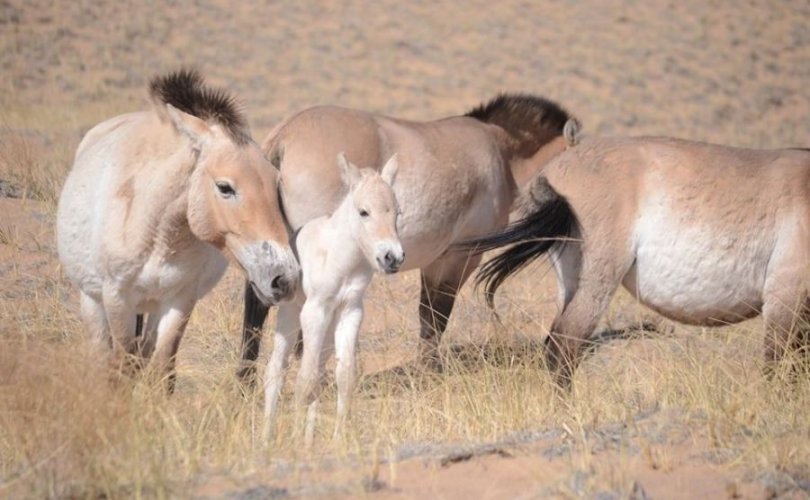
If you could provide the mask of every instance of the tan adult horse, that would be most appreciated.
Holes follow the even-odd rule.
[[[347,158],[358,165],[383,165],[390,156],[397,153],[400,166],[394,190],[402,211],[399,221],[399,234],[406,256],[402,270],[421,268],[420,330],[422,359],[438,366],[437,347],[448,320],[458,291],[481,259],[447,251],[450,245],[478,234],[505,226],[517,188],[541,165],[564,148],[563,129],[570,116],[556,104],[542,98],[524,95],[502,95],[462,116],[430,122],[412,122],[334,106],[310,108],[289,118],[276,127],[265,140],[263,147],[281,173],[281,197],[287,220],[294,231],[309,221],[334,212],[347,192],[334,163],[337,154],[344,151]],[[261,329],[268,309],[256,300],[252,289],[247,287],[241,377],[252,379],[259,348]]]
[[[668,318],[687,324],[712,326],[735,323],[762,314],[766,326],[765,357],[770,367],[789,349],[807,342],[805,329],[810,319],[808,297],[810,278],[810,152],[799,150],[764,150],[742,149],[665,138],[589,139],[553,159],[533,181],[526,195],[521,200],[523,219],[501,232],[468,243],[481,251],[517,243],[482,267],[478,279],[486,281],[489,300],[503,281],[531,261],[548,252],[557,274],[559,289],[559,312],[546,343],[547,362],[561,384],[567,384],[579,361],[584,341],[591,335],[619,285],[623,284],[639,301]]]
[[[61,193],[57,218],[58,252],[67,275],[81,291],[81,312],[89,332],[100,345],[113,347],[113,361],[121,367],[128,355],[150,356],[155,349],[155,364],[161,372],[171,374],[179,342],[196,301],[214,286],[228,266],[223,253],[232,255],[246,273],[252,289],[267,303],[276,303],[294,293],[299,271],[288,241],[288,234],[277,199],[277,173],[256,143],[252,141],[244,118],[226,92],[205,87],[200,75],[193,71],[181,71],[151,80],[152,110],[122,115],[99,124],[87,133],[77,150],[75,162]],[[136,340],[136,314],[149,313],[142,346]]]

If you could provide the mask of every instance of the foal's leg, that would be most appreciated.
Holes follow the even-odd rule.
[[[288,365],[291,348],[298,336],[300,329],[300,317],[303,298],[279,305],[276,331],[274,335],[273,351],[268,362],[265,377],[265,412],[263,428],[263,435],[266,440],[270,438],[279,400],[280,393],[283,386]]]
[[[296,406],[300,408],[307,405],[307,411],[305,437],[305,444],[310,447],[314,438],[314,426],[317,409],[317,402],[323,383],[323,366],[328,357],[325,351],[325,341],[332,325],[334,314],[334,307],[330,304],[320,300],[314,300],[307,298],[302,310],[300,318],[304,341],[304,351],[296,383],[295,396]]]
[[[458,292],[470,275],[478,265],[482,256],[469,256],[465,254],[446,254],[421,270],[421,292],[419,308],[420,322],[420,362],[437,371],[441,371],[441,362],[438,350],[442,336],[446,328]]]
[[[361,300],[356,303],[348,304],[343,308],[337,319],[335,330],[336,374],[336,380],[338,392],[337,403],[337,419],[333,437],[337,438],[347,417],[352,397],[356,375],[356,344],[363,317],[363,304]]]
[[[241,350],[240,357],[240,366],[237,372],[237,376],[240,381],[251,387],[255,384],[256,362],[260,349],[261,344],[263,327],[269,312],[269,307],[264,305],[257,297],[249,282],[246,282],[245,288],[244,301],[245,306],[244,313]]]
[[[161,379],[165,379],[167,391],[170,393],[174,392],[176,375],[175,370],[177,352],[196,300],[192,299],[176,299],[172,302],[161,305],[160,317],[157,323],[157,338],[151,368]]]

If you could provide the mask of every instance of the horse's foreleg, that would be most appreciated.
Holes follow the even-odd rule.
[[[95,347],[104,352],[108,352],[111,347],[111,336],[109,327],[103,305],[96,300],[82,292],[80,300],[81,314],[84,323],[90,337]]]
[[[444,332],[446,328],[453,308],[457,293],[480,262],[481,256],[453,255],[442,257],[421,270],[421,291],[419,308],[420,322],[420,362],[426,366],[437,371],[441,371],[441,362],[438,349]]]
[[[157,329],[159,317],[158,314],[151,313],[147,315],[146,321],[141,331],[142,332],[138,339],[138,343],[139,355],[145,364],[151,357],[154,352],[157,338]]]
[[[151,370],[164,380],[169,394],[174,391],[176,375],[175,371],[176,357],[178,349],[195,303],[194,299],[186,301],[178,301],[161,307],[160,317],[157,323],[157,335],[154,353],[152,360]]]
[[[322,302],[308,299],[303,306],[300,317],[304,343],[304,351],[296,383],[295,396],[296,405],[299,409],[308,405],[305,433],[305,442],[308,447],[312,444],[314,437],[314,428],[317,409],[317,402],[323,383],[323,366],[328,356],[325,350],[325,340],[332,324],[333,316],[333,308]]]
[[[336,380],[338,392],[337,403],[337,419],[333,437],[337,438],[348,415],[356,377],[356,344],[363,317],[363,304],[360,302],[356,304],[347,305],[340,314],[335,329],[336,375]]]
[[[253,386],[255,382],[256,363],[261,345],[263,327],[269,312],[269,307],[264,305],[257,297],[250,284],[246,282],[244,298],[245,302],[240,359],[240,366],[237,372],[238,379],[249,386]]]
[[[291,348],[297,337],[300,330],[300,320],[301,306],[300,302],[292,302],[279,305],[277,325],[274,337],[273,351],[267,364],[264,387],[265,391],[265,412],[263,428],[263,436],[265,440],[270,439],[277,409],[280,393],[283,386],[288,365]]]
[[[137,350],[137,340],[135,336],[136,316],[134,309],[130,307],[117,286],[110,284],[104,284],[102,292],[103,309],[111,340],[112,350],[112,357],[111,361],[114,368],[125,373],[130,373],[138,368],[133,362],[133,358]]]

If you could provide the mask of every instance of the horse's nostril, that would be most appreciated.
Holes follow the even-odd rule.
[[[280,275],[273,279],[271,283],[271,287],[274,289],[282,289],[286,287],[286,283],[282,276]]]

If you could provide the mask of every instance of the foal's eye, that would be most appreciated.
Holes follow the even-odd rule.
[[[363,209],[362,209],[360,210],[359,211],[359,215],[362,217],[367,217],[369,216],[369,212],[367,210]]]
[[[234,189],[230,183],[223,181],[219,181],[215,184],[220,195],[225,198],[230,198],[236,194]]]

